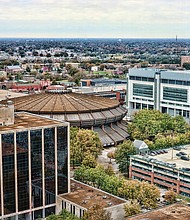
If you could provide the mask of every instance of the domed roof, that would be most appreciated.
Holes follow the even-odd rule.
[[[15,111],[24,111],[41,115],[63,121],[68,121],[71,126],[76,126],[84,128],[91,128],[98,133],[103,146],[108,146],[113,145],[122,141],[129,136],[126,130],[126,125],[121,123],[121,121],[128,111],[121,105],[120,105],[119,101],[106,98],[83,94],[69,92],[67,91],[49,91],[49,92],[37,94],[14,98],[10,99],[14,102]],[[3,104],[7,103],[7,100],[5,100],[0,102]]]
[[[33,113],[44,114],[51,114],[49,113],[58,114],[62,114],[69,113],[67,114],[76,113],[80,113],[93,112],[111,109],[118,107],[120,104],[117,100],[113,100],[106,98],[83,94],[74,93],[70,92],[72,93],[47,93],[35,94],[27,96],[19,97],[11,99],[14,103],[16,112],[17,111],[25,111]]]

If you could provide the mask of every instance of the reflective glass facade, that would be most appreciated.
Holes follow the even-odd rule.
[[[31,219],[44,218],[53,212],[55,212],[56,202],[56,195],[68,192],[68,139],[68,127],[61,124],[63,126],[49,126],[41,128],[31,129],[19,131],[12,131],[9,133],[0,133],[0,161],[2,161],[2,167],[0,167],[0,218],[8,219],[9,216],[12,219],[16,219],[16,213],[19,220],[20,219]],[[22,214],[18,215],[17,213],[22,211]],[[34,208],[38,208],[38,210],[33,210]],[[1,206],[3,206],[3,210],[1,210]]]
[[[134,82],[133,87],[133,95],[136,96],[146,97],[153,98],[153,86],[151,85],[139,84],[135,84]]]
[[[16,207],[15,188],[15,166],[14,147],[14,133],[11,133],[7,134],[3,134],[2,137],[2,162],[3,182],[3,194],[4,202],[3,200],[4,208],[4,214],[10,214],[15,212],[16,211]]]
[[[39,207],[43,205],[42,188],[42,130],[32,130],[31,132],[30,130],[30,135],[31,153],[31,175],[32,193],[32,205],[34,208]]]
[[[58,157],[57,155],[57,160],[58,170],[57,168],[58,176],[58,194],[66,193],[68,189],[68,162],[67,164],[68,158],[68,148],[67,132],[68,132],[66,127],[58,127],[57,130],[57,151]]]
[[[163,87],[163,99],[165,100],[169,100],[174,101],[183,102],[187,103],[187,89],[172,88],[170,87]]]
[[[44,147],[44,162],[45,180],[45,192],[46,202],[45,200],[46,205],[48,205],[54,203],[55,203],[55,194],[56,196],[55,187],[55,165],[55,129],[53,128],[48,128],[44,130],[44,142],[45,140]]]
[[[29,196],[28,192],[29,188],[29,169],[28,150],[28,131],[24,131],[22,132],[17,132],[16,135],[17,155],[17,180],[18,202],[18,211],[21,211],[29,209]]]

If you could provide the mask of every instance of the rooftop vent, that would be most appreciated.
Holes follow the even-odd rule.
[[[87,202],[88,201],[84,200],[83,199],[82,204],[87,204]]]
[[[7,101],[6,105],[1,105],[0,108],[0,124],[1,126],[5,126],[9,125],[14,124],[14,106],[12,101],[11,100],[7,100]]]

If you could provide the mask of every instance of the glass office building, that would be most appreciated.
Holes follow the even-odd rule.
[[[69,191],[69,150],[69,146],[68,142],[69,136],[68,123],[61,122],[26,113],[18,113],[15,118],[15,122],[13,125],[5,126],[0,126],[0,219],[31,219],[44,218],[50,214],[55,213],[56,207],[56,199],[59,194],[68,193]]]

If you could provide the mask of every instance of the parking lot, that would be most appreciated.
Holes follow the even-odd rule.
[[[179,150],[173,149],[168,149],[168,152],[166,153],[162,153],[152,156],[148,156],[150,157],[164,162],[169,163],[176,164],[176,168],[180,168],[189,167],[190,169],[190,147],[189,145],[187,146],[185,146],[184,149],[177,149]],[[183,160],[182,161],[181,156],[185,156],[187,158],[185,159],[189,159],[189,162],[188,160]],[[182,155],[182,154],[178,156],[176,156],[177,153],[177,155],[181,152],[182,152],[186,155]]]

